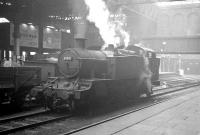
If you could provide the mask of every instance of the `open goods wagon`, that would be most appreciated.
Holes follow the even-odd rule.
[[[0,101],[1,103],[8,102],[13,103],[19,106],[20,106],[24,103],[26,96],[34,86],[39,85],[39,84],[41,81],[41,68],[39,67],[29,67],[23,66],[21,67],[0,67]]]

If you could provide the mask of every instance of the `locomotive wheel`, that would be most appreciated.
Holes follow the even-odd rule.
[[[13,96],[15,97],[12,97],[10,102],[13,107],[18,108],[22,108],[25,102],[23,97],[17,96]]]
[[[85,106],[84,105],[80,103],[81,102],[73,99],[70,99],[69,106],[69,111],[75,113],[79,113],[81,109],[82,110],[83,110]]]
[[[51,110],[55,110],[56,108],[56,99],[55,95],[51,97],[46,97],[46,107],[50,109]]]
[[[152,88],[151,86],[151,90],[146,93],[147,97],[151,97],[152,93],[153,94]]]
[[[25,99],[26,93],[22,93],[18,92],[19,93],[13,93],[14,95],[9,98],[11,98],[10,102],[13,107],[18,108],[22,108],[25,102]]]
[[[22,108],[22,106],[23,108],[25,101],[26,103],[25,98],[29,92],[32,87],[32,86],[27,87],[29,86],[25,87],[23,87],[18,89],[16,92],[12,93],[11,100],[10,99],[11,105],[12,105],[17,108]]]
[[[45,103],[45,95],[44,97],[43,93],[38,93],[35,98],[36,98],[36,101],[35,102],[40,105],[44,105]]]
[[[141,94],[141,90],[139,89],[135,91],[134,95],[134,99],[137,100],[138,100]]]
[[[150,81],[148,78],[145,78],[143,84],[144,87],[145,85],[144,89],[147,96],[148,97],[150,97],[153,92],[152,89],[151,79]]]
[[[75,100],[71,99],[69,103],[69,110],[70,112],[74,112],[76,109],[76,104]]]

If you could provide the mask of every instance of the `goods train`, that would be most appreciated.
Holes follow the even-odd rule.
[[[9,64],[5,67],[6,64],[3,64],[0,68],[0,104],[11,104],[18,108],[23,106],[25,102],[35,101],[35,99],[42,98],[40,94],[42,94],[43,93],[39,93],[36,97],[29,96],[32,95],[31,90],[34,86],[37,86],[46,81],[48,77],[50,77],[55,76],[59,74],[57,70],[57,63],[55,60],[57,56],[57,52],[56,54],[42,55],[37,56],[37,58],[32,59],[28,61],[24,61],[22,65],[17,64],[13,64],[12,61],[9,61],[10,64]]]
[[[15,105],[17,107],[21,107],[23,104],[26,98],[26,96],[34,86],[39,85],[41,81],[41,69],[40,67],[32,66],[12,67],[14,66],[10,67],[0,67],[0,104],[6,103],[10,103]]]
[[[120,101],[128,98],[131,99],[136,98],[143,94],[150,96],[152,92],[152,84],[159,85],[159,68],[160,60],[156,58],[156,54],[152,51],[139,47],[134,46],[130,46],[124,49],[104,50],[89,50],[84,48],[85,44],[85,39],[77,39],[77,43],[79,47],[75,48],[71,48],[64,50],[59,54],[58,59],[58,69],[61,75],[56,77],[50,77],[44,85],[33,88],[33,92],[42,90],[44,97],[46,105],[49,109],[55,109],[60,106],[68,106],[72,111],[78,107],[86,105],[94,105],[99,102],[106,102],[112,100]]]
[[[54,76],[58,74],[57,71],[57,66],[56,61],[51,59],[52,58],[56,58],[58,54],[51,54],[47,56],[41,55],[40,54],[39,58],[32,59],[31,61],[25,61],[24,60],[23,65],[16,64],[18,65],[11,64],[7,67],[6,67],[2,65],[0,68],[0,104],[10,103],[17,107],[22,107],[25,102],[28,101],[34,101],[30,99],[33,99],[38,98],[36,97],[32,98],[31,96],[30,98],[30,93],[31,89],[35,86],[37,86],[46,81],[48,77]],[[40,95],[36,95],[39,96],[40,98]]]

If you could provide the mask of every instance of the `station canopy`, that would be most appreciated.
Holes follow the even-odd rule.
[[[72,13],[73,7],[72,5],[74,1],[78,2],[83,0],[0,0],[0,18],[5,18],[11,21],[27,22],[27,23],[31,22],[32,23],[44,23],[53,22],[51,23],[58,22],[66,22],[70,20],[73,15]],[[147,3],[164,2],[182,1],[184,0],[103,0],[106,2],[112,2],[117,4],[115,5],[124,4],[143,4]],[[200,0],[185,0],[183,1],[192,2],[196,2]]]
[[[66,22],[66,17],[69,17],[71,12],[71,7],[67,5],[70,5],[70,0],[0,0],[0,18],[5,18],[10,21],[14,21],[31,23],[35,23],[37,24],[42,22],[43,23],[53,21],[64,21],[60,18],[65,18],[64,22],[65,20]]]

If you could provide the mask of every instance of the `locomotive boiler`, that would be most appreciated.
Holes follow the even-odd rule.
[[[58,61],[58,66],[61,76],[49,78],[47,82],[43,87],[43,91],[45,98],[47,107],[51,109],[55,109],[59,106],[66,105],[72,110],[79,106],[86,105],[91,105],[100,102],[106,102],[109,100],[117,100],[118,101],[126,99],[131,99],[139,97],[139,95],[144,94],[150,96],[152,92],[152,82],[158,81],[158,78],[152,79],[153,74],[158,74],[150,71],[158,72],[158,70],[153,70],[149,69],[148,59],[147,55],[141,54],[136,53],[136,51],[127,49],[112,51],[88,50],[84,48],[84,40],[79,40],[81,47],[77,48],[72,48],[64,50],[59,54]],[[155,61],[159,61],[159,59],[152,57]],[[157,67],[153,68],[159,68],[159,62],[157,62]],[[119,53],[114,53],[117,51]],[[145,50],[141,48],[141,50]]]

